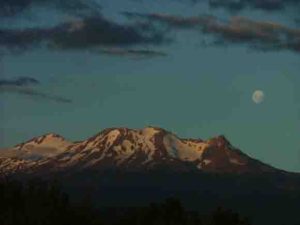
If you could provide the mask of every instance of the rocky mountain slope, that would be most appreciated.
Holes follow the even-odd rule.
[[[52,173],[66,171],[102,170],[113,169],[120,169],[124,171],[148,171],[161,169],[175,171],[197,171],[221,173],[249,173],[282,172],[274,168],[250,157],[240,151],[231,145],[229,141],[223,136],[214,137],[208,140],[194,139],[183,139],[178,137],[174,134],[163,129],[155,127],[146,127],[142,129],[112,128],[106,129],[86,140],[73,143],[56,134],[51,133],[38,137],[17,145],[10,149],[0,151],[0,173],[5,175],[19,173]]]
[[[92,199],[94,204],[99,207],[120,206],[133,206],[147,204],[153,201],[161,201],[166,198],[175,196],[181,199],[189,208],[203,211],[212,209],[219,205],[238,211],[253,218],[255,225],[268,224],[280,225],[285,224],[295,224],[299,223],[300,174],[283,171],[252,158],[233,146],[224,136],[219,136],[206,140],[180,138],[171,132],[155,127],[146,127],[142,129],[114,128],[106,129],[86,140],[75,142],[71,142],[56,134],[52,133],[37,137],[6,150],[0,150],[0,181],[12,178],[24,180],[35,178],[42,180],[59,182],[67,193],[76,201],[80,201],[85,198]]]

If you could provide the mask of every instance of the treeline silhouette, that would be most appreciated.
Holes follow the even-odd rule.
[[[5,181],[0,183],[0,224],[3,225],[95,225],[102,224],[96,210],[91,207],[87,204],[83,205],[75,205],[70,202],[67,194],[63,193],[57,183],[51,183],[39,180],[32,180],[26,183],[22,183],[18,181]]]
[[[68,195],[63,192],[57,183],[51,183],[39,180],[34,180],[24,183],[17,181],[8,180],[0,182],[0,224],[3,225],[251,225],[249,220],[230,210],[226,210],[220,207],[207,215],[203,215],[195,211],[187,211],[178,199],[174,198],[170,198],[161,203],[152,203],[148,206],[131,208],[122,208],[98,209],[94,207],[88,199],[78,203],[71,202]]]

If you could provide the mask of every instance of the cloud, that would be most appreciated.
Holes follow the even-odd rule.
[[[290,6],[295,6],[300,5],[300,0],[209,0],[209,6],[212,8],[223,8],[231,11],[235,11],[242,10],[247,8],[252,9],[260,9],[266,11],[275,11],[282,10]],[[198,0],[194,0],[192,1],[196,1]]]
[[[289,7],[299,7],[300,5],[300,0],[205,0],[177,0],[183,2],[195,3],[204,2],[208,4],[211,9],[217,9],[221,8],[227,10],[231,12],[236,12],[241,10],[250,9],[257,9],[265,11],[280,11],[285,9]]]
[[[0,79],[0,87],[2,86],[6,86],[10,85],[15,86],[23,86],[34,85],[39,84],[39,81],[33,78],[29,77],[18,77],[20,78],[10,79],[11,80],[5,79]]]
[[[231,12],[236,12],[241,10],[250,9],[257,9],[265,11],[280,11],[285,9],[289,7],[299,7],[300,5],[300,0],[176,0],[185,3],[193,3],[191,4],[199,3],[203,3],[208,4],[211,9],[217,9],[221,8],[227,10]],[[131,0],[134,1],[140,1],[147,2],[147,0]]]
[[[191,29],[202,32],[204,34],[211,34],[215,39],[215,44],[248,44],[250,47],[266,51],[271,50],[290,50],[300,54],[300,29],[291,28],[278,23],[252,20],[244,17],[232,17],[227,21],[222,21],[215,17],[207,15],[192,17],[184,17],[165,14],[149,14],[129,13],[127,12],[122,14],[131,19],[144,20],[154,24],[158,23],[174,29]]]
[[[72,100],[62,97],[44,93],[34,89],[30,88],[31,85],[36,85],[41,83],[37,80],[33,78],[27,77],[21,77],[19,78],[8,80],[4,79],[0,80],[0,93],[15,93],[31,97],[37,97],[41,99],[46,100],[54,101],[60,103],[70,103],[73,101]]]
[[[35,7],[44,7],[56,9],[62,11],[67,14],[82,16],[91,15],[98,15],[101,8],[97,2],[93,0],[68,0],[64,1],[60,0],[2,0],[0,3],[0,17],[9,17],[16,16],[25,12]]]
[[[167,54],[163,52],[146,49],[133,49],[115,48],[101,48],[103,49],[98,49],[92,52],[103,54],[117,56],[125,57],[140,58],[148,58],[159,57],[163,57],[167,56]]]
[[[143,23],[138,23],[127,25],[119,24],[108,20],[101,16],[97,16],[66,22],[50,28],[38,28],[14,29],[0,29],[0,47],[12,51],[25,51],[40,46],[46,46],[47,48],[59,50],[70,50],[91,49],[97,47],[113,47],[139,45],[145,44],[158,45],[163,43],[166,41],[163,33],[155,28],[151,25]]]

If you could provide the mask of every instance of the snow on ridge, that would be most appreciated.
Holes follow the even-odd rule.
[[[201,158],[204,151],[209,145],[208,143],[204,142],[185,141],[182,139],[180,139],[173,135],[167,134],[164,138],[164,144],[170,156],[177,158],[184,161],[194,161]]]
[[[153,157],[155,153],[156,149],[155,143],[153,143],[154,137],[155,135],[161,131],[161,130],[158,129],[153,127],[146,127],[141,130],[141,131],[144,144],[143,146],[143,148],[145,144],[145,149],[146,153],[148,156],[147,160],[143,162],[144,164],[148,162],[153,160]]]
[[[24,163],[22,165],[27,163],[28,164],[42,160],[42,159],[54,157],[67,150],[73,143],[66,140],[61,136],[53,133],[49,133],[44,135],[34,138],[26,142],[19,144],[12,148],[7,149],[2,151],[0,157],[15,160],[14,162],[19,161]],[[21,167],[17,164],[12,162],[12,166],[17,167]]]
[[[246,165],[246,163],[242,162],[235,158],[229,158],[230,163],[240,165]]]
[[[212,163],[205,154],[206,150],[212,147],[219,150],[225,149],[230,150],[227,146],[229,142],[222,136],[204,141],[197,139],[186,139],[180,138],[172,133],[160,128],[148,126],[141,129],[115,128],[109,128],[104,130],[85,141],[72,143],[67,141],[62,137],[52,133],[35,138],[27,142],[18,145],[20,149],[31,153],[42,152],[51,149],[56,149],[57,152],[52,151],[51,158],[43,158],[36,161],[39,165],[43,162],[43,164],[51,165],[51,162],[55,161],[55,168],[60,169],[75,166],[79,166],[79,168],[90,167],[101,165],[108,162],[114,165],[119,166],[128,162],[130,165],[130,160],[134,160],[141,165],[148,166],[148,163],[155,163],[155,159],[159,160],[167,158],[184,162],[194,162],[199,169],[203,169],[206,165]],[[235,158],[228,160],[233,164],[242,166],[242,162]],[[19,168],[18,163],[14,163],[12,167]],[[0,171],[3,163],[0,160]],[[27,162],[25,161],[23,162],[24,166]],[[32,165],[28,163],[28,166]]]
[[[63,150],[65,148],[73,144],[72,142],[68,141],[61,136],[57,134],[53,133],[49,133],[38,137],[34,138],[26,142],[24,142],[15,146],[14,149],[23,150],[29,150],[36,147],[45,147],[61,149]]]

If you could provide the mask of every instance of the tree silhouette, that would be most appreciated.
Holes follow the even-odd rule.
[[[239,214],[231,211],[232,210],[226,210],[221,207],[218,207],[212,214],[210,225],[250,225],[250,223],[249,219],[245,218],[241,218]]]
[[[218,208],[205,218],[196,211],[187,211],[178,199],[174,198],[170,198],[161,203],[153,203],[145,207],[127,208],[122,215],[117,217],[117,221],[114,220],[120,210],[117,207],[113,213],[107,216],[98,209],[93,206],[89,195],[79,204],[75,204],[71,202],[66,194],[62,192],[60,186],[55,182],[50,183],[39,180],[32,180],[26,183],[5,180],[5,182],[0,182],[0,224],[3,225],[250,225],[249,220],[241,218],[239,214],[222,208]],[[105,223],[103,222],[102,218],[106,218]]]
[[[100,220],[94,211],[82,205],[80,207],[72,205],[70,203],[67,195],[60,190],[59,186],[55,183],[50,184],[39,180],[33,180],[23,185],[21,182],[12,181],[8,181],[0,183],[0,225],[71,225],[80,225],[84,224],[91,225],[101,225]]]

